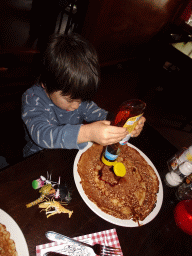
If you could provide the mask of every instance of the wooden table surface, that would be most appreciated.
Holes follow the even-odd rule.
[[[155,130],[150,125],[146,124],[143,131],[139,137],[130,140],[130,142],[146,154],[154,164],[158,171],[162,180],[164,193],[163,203],[160,211],[156,217],[149,223],[140,227],[122,227],[108,222],[96,215],[85,203],[81,197],[76,187],[73,176],[73,165],[77,150],[66,150],[62,149],[54,150],[45,150],[28,158],[23,161],[0,172],[0,208],[10,215],[14,219],[21,229],[25,237],[29,250],[30,256],[36,256],[36,245],[44,244],[50,242],[45,236],[45,232],[49,230],[64,234],[70,237],[74,237],[110,229],[115,228],[117,233],[124,256],[157,256],[188,255],[192,255],[191,246],[191,237],[178,228],[174,221],[173,210],[178,202],[175,195],[175,189],[167,187],[164,182],[164,177],[167,171],[167,160],[177,152],[177,149],[174,147]],[[73,211],[73,215],[69,219],[67,214],[58,214],[47,219],[45,213],[40,211],[40,209],[36,206],[30,208],[26,208],[26,204],[31,202],[39,197],[39,191],[33,189],[31,184],[33,180],[38,179],[40,175],[47,176],[47,172],[52,173],[52,180],[56,182],[61,175],[61,182],[66,184],[72,190],[72,202],[66,207]]]

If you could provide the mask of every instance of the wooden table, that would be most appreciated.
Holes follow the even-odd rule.
[[[153,256],[192,255],[191,246],[191,236],[185,233],[176,226],[173,215],[174,208],[178,202],[175,196],[175,190],[165,186],[164,181],[165,173],[168,171],[166,162],[171,156],[177,152],[176,148],[174,147],[155,130],[147,124],[146,124],[142,133],[138,138],[134,138],[130,142],[140,149],[149,157],[156,167],[162,179],[164,190],[164,198],[162,207],[158,215],[149,223],[143,226],[131,228],[118,226],[110,223],[97,216],[83,201],[76,188],[73,177],[73,167],[74,159],[78,151],[76,150],[45,150],[28,158],[23,161],[0,172],[0,208],[9,214],[17,223],[21,229],[26,239],[28,245],[30,256],[36,256],[36,245],[38,245],[50,242],[45,236],[45,232],[49,230],[64,234],[70,237],[74,237],[110,229],[115,228],[121,245],[124,256]],[[39,197],[39,191],[33,189],[31,185],[32,181],[38,178],[42,175],[46,177],[47,171],[52,174],[52,180],[56,182],[61,175],[61,181],[67,184],[72,190],[72,202],[66,207],[73,211],[73,216],[69,219],[67,214],[62,214],[53,216],[47,219],[44,212],[40,212],[40,210],[37,206],[27,209],[25,205]]]

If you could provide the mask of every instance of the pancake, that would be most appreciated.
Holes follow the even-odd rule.
[[[3,256],[18,256],[18,254],[16,250],[15,242],[10,238],[10,232],[6,230],[6,226],[0,223],[0,255]]]
[[[118,156],[117,161],[123,163],[126,168],[126,173],[124,177],[117,177],[114,173],[112,168],[104,165],[101,161],[101,156],[104,149],[103,146],[94,143],[88,150],[81,155],[77,168],[80,176],[83,189],[88,198],[93,202],[104,212],[117,218],[125,220],[131,219],[137,222],[142,221],[149,215],[156,205],[157,197],[157,193],[159,189],[159,181],[157,175],[153,169],[140,154],[137,150],[125,144],[121,149],[120,155]]]

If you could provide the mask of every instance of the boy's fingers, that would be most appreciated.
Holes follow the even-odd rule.
[[[110,126],[110,128],[109,132],[113,134],[121,134],[128,133],[126,129],[127,128],[122,127]]]
[[[141,117],[139,121],[138,122],[139,125],[143,125],[145,123],[146,119],[145,117]]]
[[[104,120],[102,121],[100,122],[106,125],[110,125],[111,122],[106,120]]]

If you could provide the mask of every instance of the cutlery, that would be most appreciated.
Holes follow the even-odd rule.
[[[47,252],[42,255],[44,256],[54,256],[63,255],[64,256],[64,254],[62,254],[55,252]]]
[[[53,231],[49,231],[45,233],[45,235],[49,240],[54,241],[61,241],[67,239],[81,245],[92,248],[95,253],[96,254],[101,256],[116,255],[121,255],[121,249],[119,248],[111,247],[99,244],[92,245],[82,242],[79,241],[68,237],[64,235],[59,234]]]

